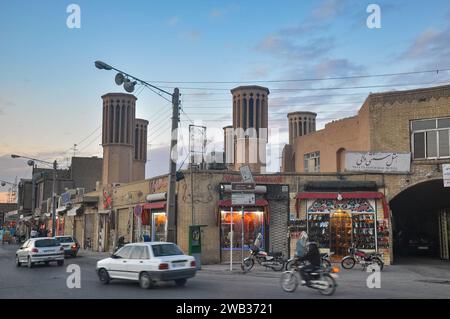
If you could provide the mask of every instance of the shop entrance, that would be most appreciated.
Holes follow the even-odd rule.
[[[334,253],[334,258],[341,258],[347,255],[349,249],[351,245],[352,237],[352,220],[350,214],[342,210],[337,210],[336,212],[331,214],[330,221],[330,248]]]
[[[432,258],[448,260],[449,256],[449,250],[448,246],[449,236],[450,188],[444,188],[442,179],[428,181],[414,185],[395,196],[389,203],[392,211],[393,219],[393,223],[394,257],[396,262],[400,262],[404,261],[408,258],[413,258],[420,261],[424,258]]]

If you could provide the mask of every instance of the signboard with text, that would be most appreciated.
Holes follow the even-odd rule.
[[[232,193],[232,204],[233,206],[238,205],[254,205],[255,203],[255,194],[253,193]]]
[[[349,172],[364,172],[387,173],[409,173],[411,164],[411,153],[383,153],[379,152],[375,153],[367,152],[345,152],[345,170]]]
[[[243,166],[241,166],[240,169],[241,176],[243,181],[249,183],[253,183],[254,181],[252,173],[249,166],[247,165]]]
[[[254,183],[231,183],[232,191],[233,192],[254,192],[255,190],[256,184]]]
[[[442,164],[443,179],[444,183],[444,187],[450,187],[450,164]]]

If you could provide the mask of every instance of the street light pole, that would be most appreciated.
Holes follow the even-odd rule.
[[[52,236],[55,236],[56,226],[56,189],[57,167],[57,162],[55,159],[53,163],[42,160],[37,159],[19,155],[13,154],[10,156],[13,158],[21,158],[28,159],[28,165],[32,166],[35,162],[39,162],[46,165],[51,166],[53,169],[52,195]]]
[[[134,86],[139,83],[153,90],[154,89],[171,97],[172,107],[172,125],[169,161],[168,191],[167,202],[167,236],[166,240],[170,242],[176,242],[175,216],[176,210],[176,167],[178,135],[179,110],[180,102],[179,100],[180,96],[179,89],[175,87],[173,94],[166,91],[147,82],[107,64],[101,61],[95,61],[96,68],[103,70],[114,70],[118,72],[115,79],[116,84],[120,85],[123,84],[125,90],[129,93],[134,92]],[[154,92],[164,98],[162,95],[154,91]],[[134,79],[132,83],[129,78]]]

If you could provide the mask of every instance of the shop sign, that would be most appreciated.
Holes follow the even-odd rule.
[[[71,201],[71,194],[69,192],[65,192],[60,195],[61,200],[61,204],[64,205],[66,205],[70,203]]]
[[[444,187],[450,187],[450,164],[442,164],[443,179],[444,183]]]
[[[254,181],[253,175],[249,166],[247,165],[245,165],[240,167],[240,173],[243,181],[249,183],[253,183]]]
[[[279,184],[283,183],[283,178],[281,175],[273,176],[269,176],[271,175],[265,176],[264,175],[258,176],[258,175],[254,177],[256,183],[259,184]],[[227,174],[228,175],[224,175],[222,181],[223,183],[242,182],[241,178],[239,175],[235,175]]]
[[[233,206],[238,205],[255,205],[255,194],[253,193],[232,193],[232,204]]]
[[[365,172],[388,173],[410,173],[411,153],[385,153],[377,152],[379,153],[361,152],[346,152],[345,157],[345,169],[349,172]]]
[[[254,183],[248,182],[245,182],[241,183],[232,183],[231,185],[233,193],[234,192],[240,192],[249,191],[254,192],[255,190],[256,184]]]

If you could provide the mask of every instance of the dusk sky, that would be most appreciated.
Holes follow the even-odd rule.
[[[386,1],[335,0],[307,1],[98,1],[26,1],[0,1],[0,179],[8,181],[31,176],[31,170],[23,160],[9,158],[12,153],[50,160],[56,159],[65,167],[73,145],[78,143],[76,156],[102,156],[101,139],[101,94],[124,91],[113,83],[115,73],[97,70],[93,61],[101,60],[170,91],[177,85],[182,95],[181,127],[183,132],[181,149],[187,149],[188,139],[186,131],[190,121],[207,126],[207,136],[221,151],[223,135],[222,127],[231,124],[232,107],[230,89],[238,85],[258,84],[269,88],[269,127],[280,130],[279,139],[275,135],[268,141],[280,147],[288,142],[286,113],[301,110],[318,112],[318,129],[333,120],[354,115],[369,93],[408,89],[450,83],[450,71],[403,75],[329,80],[323,78],[450,69],[450,13],[448,1]],[[168,172],[168,153],[171,104],[147,89],[137,87],[137,116],[149,120],[147,178]],[[381,8],[381,29],[369,29],[366,24],[367,5],[376,2]],[[81,29],[68,29],[66,7],[73,2],[81,7]],[[279,171],[279,152],[270,153],[269,171]],[[281,80],[313,79],[323,80],[275,82]]]

